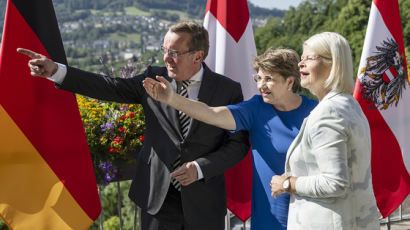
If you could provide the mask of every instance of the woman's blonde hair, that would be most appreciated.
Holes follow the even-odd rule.
[[[323,60],[329,59],[332,63],[330,74],[328,78],[325,82],[324,88],[338,92],[349,93],[353,93],[354,86],[353,73],[353,68],[351,50],[347,40],[341,35],[337,33],[333,32],[324,32],[312,36],[308,40],[304,42],[304,46],[307,46],[313,50],[313,52],[320,56],[324,57]]]

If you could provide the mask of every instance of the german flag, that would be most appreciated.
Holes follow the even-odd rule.
[[[17,47],[27,48],[44,55],[57,62],[67,64],[55,14],[51,0],[9,0],[7,5],[0,57],[0,216],[11,229],[87,229],[99,215],[101,208],[94,173],[85,135],[74,95],[68,92],[56,89],[51,81],[31,76],[27,64],[29,58],[16,52]]]

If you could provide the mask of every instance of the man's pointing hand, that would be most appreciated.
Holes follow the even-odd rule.
[[[48,78],[55,74],[58,69],[58,65],[51,60],[49,59],[45,56],[30,50],[22,48],[17,48],[17,52],[25,55],[31,58],[31,59],[28,63],[29,69],[30,67],[30,72],[32,76],[37,76],[41,77]]]

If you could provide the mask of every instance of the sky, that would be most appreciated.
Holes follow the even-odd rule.
[[[299,3],[303,1],[304,0],[248,0],[251,2],[256,5],[260,7],[270,8],[275,8],[279,9],[286,10],[291,6],[295,6],[296,7]]]

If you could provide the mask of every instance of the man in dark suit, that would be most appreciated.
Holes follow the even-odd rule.
[[[201,101],[211,106],[235,104],[243,100],[240,84],[211,71],[203,62],[207,55],[209,46],[208,33],[204,27],[195,23],[183,22],[170,27],[164,39],[162,48],[166,67],[157,67],[149,66],[143,74],[127,79],[106,77],[55,63],[44,56],[22,48],[17,51],[31,57],[29,64],[32,75],[48,78],[56,83],[56,87],[102,100],[143,105],[146,121],[146,130],[144,144],[138,156],[136,168],[137,172],[130,188],[129,196],[142,210],[142,230],[149,230],[220,230],[224,229],[224,217],[226,213],[226,196],[224,178],[224,172],[242,160],[247,154],[249,146],[247,133],[238,132],[234,134],[207,124],[194,120],[182,124],[181,114],[167,105],[153,100],[145,91],[141,82],[148,77],[164,76],[172,85],[177,92],[186,90],[189,98]]]

